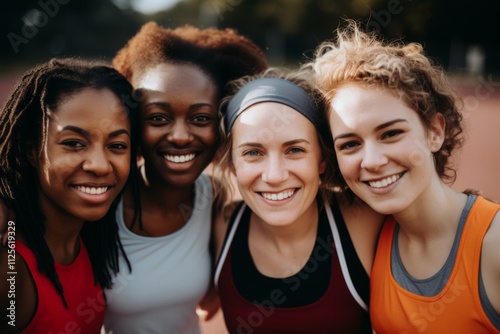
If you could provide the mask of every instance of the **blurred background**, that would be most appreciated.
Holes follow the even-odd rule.
[[[61,56],[78,56],[109,61],[145,21],[155,21],[168,28],[188,24],[203,28],[210,27],[233,28],[250,38],[265,50],[271,66],[295,67],[311,58],[316,47],[320,42],[333,37],[333,30],[345,24],[345,18],[361,20],[367,29],[375,31],[392,40],[413,41],[422,43],[427,53],[453,77],[463,97],[468,139],[464,148],[456,157],[458,177],[454,185],[456,189],[474,188],[482,191],[485,196],[500,202],[500,144],[500,38],[499,1],[480,0],[470,1],[435,0],[99,0],[16,0],[2,3],[0,14],[0,103],[3,104],[19,76],[27,68],[42,61]],[[203,326],[205,333],[225,333],[219,317]]]

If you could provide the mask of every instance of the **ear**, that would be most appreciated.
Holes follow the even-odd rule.
[[[32,142],[28,142],[27,145],[27,151],[26,149],[27,155],[26,159],[27,157],[28,162],[32,167],[37,168],[38,166],[38,153],[36,147],[36,145]]]
[[[436,113],[438,114],[434,115],[431,121],[429,132],[429,143],[431,151],[434,153],[440,150],[445,139],[446,121],[444,117],[441,113]]]
[[[326,170],[327,164],[324,158],[322,158],[320,162],[318,167],[319,175],[323,174]]]

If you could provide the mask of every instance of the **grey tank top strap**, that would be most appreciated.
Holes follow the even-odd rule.
[[[449,255],[443,267],[434,275],[425,279],[416,279],[409,275],[403,264],[400,256],[398,243],[399,225],[396,226],[392,244],[391,255],[392,274],[398,284],[408,291],[424,296],[435,296],[443,289],[451,274],[455,261],[459,243],[468,214],[477,197],[474,195],[469,195],[461,215],[454,241]]]
[[[471,208],[476,200],[477,196],[473,195],[469,195],[461,215],[459,223],[452,248],[448,257],[442,268],[434,275],[425,279],[414,279],[405,269],[400,256],[398,243],[399,225],[396,226],[392,244],[391,255],[391,263],[393,276],[400,286],[409,291],[418,295],[430,297],[439,294],[445,286],[450,276],[454,266],[457,253],[464,226]],[[500,316],[493,308],[486,294],[481,274],[479,274],[479,292],[482,306],[489,319],[496,328],[500,330]]]

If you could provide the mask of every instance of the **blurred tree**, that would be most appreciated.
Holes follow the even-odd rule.
[[[136,13],[120,10],[110,1],[89,0],[85,1],[69,0],[42,0],[36,1],[16,0],[3,5],[8,9],[0,12],[0,29],[2,36],[0,59],[4,65],[4,72],[7,63],[11,65],[15,63],[37,63],[55,56],[81,56],[108,59],[136,32],[141,23]]]
[[[500,1],[478,0],[472,2],[445,0],[181,0],[171,9],[150,15],[139,14],[131,10],[131,0],[87,0],[43,0],[35,1],[20,0],[7,4],[8,9],[0,12],[0,27],[3,36],[0,57],[3,64],[16,60],[33,62],[59,55],[89,55],[95,57],[111,57],[137,30],[142,23],[153,20],[164,26],[171,27],[190,24],[200,27],[230,27],[249,37],[266,50],[273,65],[293,65],[311,56],[318,43],[333,37],[333,30],[345,24],[345,18],[361,20],[367,29],[376,31],[390,39],[401,39],[406,42],[415,41],[423,43],[428,53],[450,70],[463,70],[469,58],[484,59],[484,70],[500,72],[500,43],[494,34],[500,30],[500,21],[496,17],[500,7]]]

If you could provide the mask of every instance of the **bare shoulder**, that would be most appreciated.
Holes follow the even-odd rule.
[[[337,198],[337,200],[351,238],[357,253],[364,267],[368,274],[370,273],[374,257],[379,234],[383,223],[387,217],[376,212],[365,203],[356,198],[353,202],[349,202],[341,198]]]
[[[496,312],[500,315],[500,258],[498,255],[500,252],[500,209],[493,219],[483,241],[481,260],[481,269],[483,281],[488,298]]]
[[[376,231],[377,236],[382,225],[385,220],[386,216],[380,214],[375,211],[364,202],[356,198],[353,202],[349,202],[342,198],[336,198],[345,221],[348,228],[357,226],[370,229],[370,230]]]

